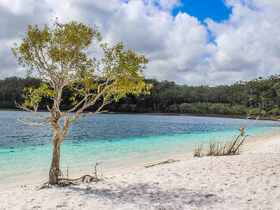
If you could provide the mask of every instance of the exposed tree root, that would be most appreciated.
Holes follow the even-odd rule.
[[[81,183],[99,182],[98,181],[102,180],[97,177],[90,175],[84,175],[78,178],[73,179],[65,178],[59,178],[59,185],[73,185]]]
[[[52,185],[48,182],[45,182],[39,189],[39,190],[42,189],[49,188],[52,186],[64,187],[72,185],[77,185],[83,183],[87,183],[96,182],[94,183],[101,181],[102,179],[100,175],[100,177],[98,176],[97,167],[99,164],[100,163],[96,163],[94,169],[94,175],[91,175],[87,174],[82,176],[78,178],[73,178],[75,179],[68,178],[68,168],[67,171],[67,178],[62,177],[58,179],[58,183],[56,185]]]

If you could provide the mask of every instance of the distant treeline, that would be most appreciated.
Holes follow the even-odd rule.
[[[272,76],[268,78],[259,78],[251,81],[243,82],[238,82],[232,85],[222,85],[213,87],[205,86],[197,86],[179,85],[173,82],[165,81],[160,82],[155,80],[146,80],[153,85],[150,95],[133,96],[129,96],[118,102],[114,103],[107,107],[107,111],[116,112],[151,113],[167,113],[198,114],[205,115],[209,114],[224,115],[246,116],[257,117],[276,117],[280,116],[280,76]],[[5,109],[15,109],[15,101],[20,102],[24,101],[22,95],[24,87],[31,86],[39,86],[40,80],[32,78],[28,78],[24,79],[15,77],[0,80],[0,108]],[[65,91],[64,98],[64,105],[65,109],[71,106],[67,99],[70,94],[69,91]]]

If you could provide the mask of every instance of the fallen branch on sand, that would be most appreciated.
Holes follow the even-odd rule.
[[[168,160],[160,162],[147,165],[143,166],[146,168],[154,167],[155,166],[164,164],[168,164],[176,162],[180,161],[179,160],[169,159]]]

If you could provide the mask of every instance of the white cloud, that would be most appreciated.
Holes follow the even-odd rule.
[[[159,0],[159,3],[162,9],[169,10],[175,7],[176,6],[178,6],[182,3],[178,0]]]
[[[0,26],[5,29],[0,32],[0,41],[2,48],[0,52],[0,76],[11,76],[17,68],[13,59],[7,50],[12,42],[22,36],[27,25],[45,23],[57,17],[62,21],[79,20],[91,25],[98,25],[105,39],[110,42],[123,41],[128,47],[145,54],[149,58],[150,62],[145,72],[146,76],[161,79],[174,80],[181,83],[192,84],[213,84],[230,83],[242,79],[250,79],[259,76],[279,73],[280,65],[280,12],[280,0],[227,0],[227,4],[232,7],[232,13],[229,20],[219,23],[210,19],[206,20],[206,25],[200,22],[196,18],[184,13],[180,13],[174,18],[169,11],[181,2],[177,0],[135,0],[131,1],[115,0],[106,1],[100,0],[83,0],[79,1],[71,0],[43,0],[39,1],[31,0],[26,1],[17,0],[12,3],[6,0],[0,0]],[[208,30],[213,34],[215,43],[208,43]]]
[[[262,1],[258,0],[252,1],[244,1],[241,3],[237,0],[228,2],[233,6],[233,13],[228,21],[221,23],[216,23],[210,20],[208,22],[208,26],[211,31],[216,37],[215,41],[216,45],[214,48],[211,60],[209,62],[209,67],[211,67],[217,76],[220,72],[224,72],[238,76],[226,79],[229,81],[240,79],[250,79],[262,76],[279,73],[280,67],[279,57],[280,53],[280,17],[279,8],[280,4],[275,1]]]

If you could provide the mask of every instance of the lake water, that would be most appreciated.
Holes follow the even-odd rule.
[[[246,128],[248,135],[255,136],[265,134],[277,130],[279,126],[279,122],[223,118],[184,116],[116,114],[100,114],[93,116],[89,116],[81,119],[72,126],[69,136],[65,140],[62,147],[62,168],[70,167],[73,168],[92,168],[96,162],[102,162],[102,168],[108,168],[121,167],[139,161],[147,162],[163,158],[171,157],[176,154],[184,154],[190,152],[194,146],[200,143],[207,143],[210,141],[224,141],[231,140],[234,136],[238,135],[238,130],[241,126]],[[51,156],[51,140],[52,136],[50,127],[33,127],[22,123],[18,119],[29,116],[29,113],[8,111],[0,111],[0,180],[10,180],[14,179],[18,176],[25,176],[36,172],[46,175],[49,167]]]

